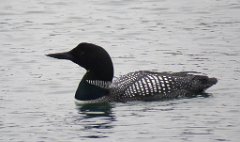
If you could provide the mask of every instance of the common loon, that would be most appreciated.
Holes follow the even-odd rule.
[[[137,100],[141,100],[145,101],[152,100],[160,100],[167,99],[190,96],[194,94],[200,93],[218,82],[216,78],[210,78],[204,75],[195,74],[198,72],[161,72],[143,71],[139,71],[131,72],[118,78],[114,78],[114,73],[113,64],[111,58],[107,52],[101,47],[97,45],[90,43],[84,43],[79,44],[78,46],[68,52],[59,53],[51,54],[46,55],[58,59],[65,59],[70,60],[75,63],[87,70],[78,87],[75,95],[76,103],[94,103],[109,102],[113,101],[118,102],[123,102]]]

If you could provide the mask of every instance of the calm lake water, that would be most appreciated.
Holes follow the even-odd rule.
[[[240,58],[240,0],[187,0],[183,1],[175,0],[86,0],[82,1],[76,0],[63,1],[57,0],[48,1],[42,0],[0,0],[0,75],[0,141],[4,142],[65,141],[71,142],[86,141],[116,142],[120,141],[135,142],[212,142],[225,141],[238,142],[240,138]],[[106,105],[75,106],[74,101],[74,95],[80,80],[86,71],[69,61],[51,59],[44,55],[48,53],[67,51],[75,47],[79,42],[91,42],[104,47],[109,53],[113,59],[115,70],[115,76],[138,70],[169,71],[199,71],[218,78],[219,83],[208,90],[210,97],[200,97],[189,99],[180,99],[168,101],[146,102],[113,103]]]

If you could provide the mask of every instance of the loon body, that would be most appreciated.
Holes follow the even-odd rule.
[[[75,97],[77,103],[95,103],[116,101],[117,102],[122,102],[138,100],[148,101],[149,100],[159,100],[175,98],[192,96],[195,94],[203,92],[208,88],[217,83],[217,78],[210,78],[204,75],[200,75],[196,72],[161,72],[143,71],[139,71],[131,72],[118,78],[113,77],[114,73],[113,64],[111,58],[107,52],[101,47],[97,45],[89,43],[80,43],[77,47],[68,52],[50,54],[46,55],[48,56],[60,59],[66,59],[70,60],[79,65],[87,70],[86,74],[85,74],[80,83],[76,92]]]

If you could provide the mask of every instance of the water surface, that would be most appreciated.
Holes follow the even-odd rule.
[[[173,0],[134,0],[128,1],[112,0],[88,0],[82,1],[74,0],[64,1],[54,0],[50,1],[18,0],[1,0],[0,5],[0,54],[1,58],[0,65],[0,141],[107,141],[139,141],[174,142],[231,141],[235,142],[239,141],[240,123],[240,95],[240,83],[239,79],[240,73],[240,2],[236,0],[223,1],[219,0],[187,0],[183,1]],[[149,102],[114,103],[98,106],[75,106],[74,101],[74,94],[80,80],[86,71],[69,61],[61,61],[48,58],[44,54],[55,52],[67,51],[76,46],[79,42],[91,42],[104,47],[110,54],[113,60],[115,69],[115,76],[138,70],[169,71],[198,71],[219,78],[218,84],[208,90],[210,96],[167,101]]]

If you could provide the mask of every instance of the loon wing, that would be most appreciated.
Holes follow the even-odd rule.
[[[138,99],[149,98],[149,97],[153,98],[172,98],[180,96],[185,96],[189,94],[190,93],[198,93],[203,91],[217,82],[218,81],[214,78],[208,78],[207,76],[203,75],[198,72],[187,71],[185,72],[161,72],[141,71],[137,71],[135,72],[131,72],[125,75],[121,76],[113,82],[114,86],[115,93],[124,98]]]

